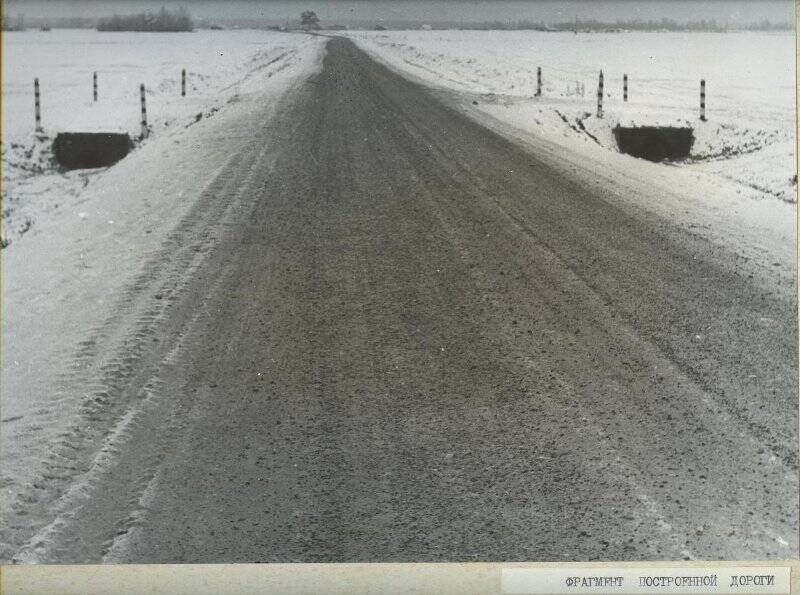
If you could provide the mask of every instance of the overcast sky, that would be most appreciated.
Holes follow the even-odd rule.
[[[315,10],[324,22],[363,20],[463,21],[511,21],[527,19],[549,23],[572,20],[576,18],[611,21],[636,19],[655,20],[667,17],[681,22],[703,19],[715,19],[721,24],[743,25],[766,19],[776,22],[794,21],[794,0],[411,0],[31,0],[5,0],[6,14],[11,17],[20,13],[32,17],[104,16],[114,13],[126,13],[159,8],[185,6],[195,17],[217,19],[295,19],[303,9]]]

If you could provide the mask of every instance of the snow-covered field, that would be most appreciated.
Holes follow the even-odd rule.
[[[57,173],[51,164],[51,144],[57,133],[63,131],[126,131],[135,139],[140,135],[140,84],[145,84],[148,122],[154,137],[191,125],[199,118],[212,116],[229,101],[293,63],[299,47],[309,42],[302,36],[261,31],[198,31],[191,33],[103,33],[90,30],[55,30],[51,32],[28,31],[3,34],[3,199],[4,237],[12,243],[34,226],[44,213],[63,205],[65,194],[75,197],[97,174],[89,171]],[[36,76],[40,80],[43,137],[36,139],[35,127],[33,81]],[[98,102],[92,100],[92,72],[98,72]],[[180,96],[181,71],[185,67],[187,74],[187,96]]]
[[[4,35],[4,116],[3,160],[4,224],[11,243],[2,251],[3,285],[2,414],[3,452],[3,502],[21,516],[30,503],[30,480],[50,464],[58,446],[71,438],[64,433],[75,427],[80,405],[91,388],[70,386],[82,340],[115,319],[148,316],[142,304],[124,302],[124,290],[146,266],[148,255],[161,248],[223,166],[252,143],[253,126],[265,126],[285,95],[320,67],[324,38],[259,31],[215,31],[186,34],[129,34],[55,30]],[[50,162],[48,146],[57,130],[119,129],[138,134],[138,82],[147,84],[151,136],[112,168],[59,173]],[[33,137],[32,77],[42,80],[44,140]],[[100,101],[95,106],[91,99],[91,71],[100,73]],[[190,82],[187,99],[179,96],[180,67],[186,67]]]
[[[663,32],[577,33],[552,33],[529,31],[391,31],[347,33],[363,48],[392,67],[427,84],[457,92],[475,104],[475,108],[522,131],[530,132],[581,153],[598,146],[617,151],[612,129],[616,124],[693,126],[695,138],[690,159],[679,165],[714,183],[736,182],[735,192],[757,200],[768,199],[796,203],[794,34],[790,33],[671,33]],[[604,70],[604,118],[596,118],[598,74]],[[707,80],[707,123],[699,120],[700,79]],[[629,101],[623,102],[623,74],[629,75]],[[537,98],[537,67],[542,67],[542,96]]]

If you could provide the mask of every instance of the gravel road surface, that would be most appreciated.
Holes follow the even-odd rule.
[[[131,286],[126,299],[151,309],[86,342],[80,357],[91,363],[103,352],[103,336],[126,336],[125,348],[93,378],[106,398],[86,405],[87,425],[108,431],[87,437],[71,456],[83,473],[57,491],[45,482],[37,533],[11,527],[19,560],[70,562],[287,562],[782,558],[798,555],[796,283],[765,289],[733,253],[688,234],[670,222],[620,205],[601,188],[582,185],[372,60],[347,40],[331,39],[323,70],[293,94],[275,121],[253,123],[253,143],[224,167],[168,242]]]

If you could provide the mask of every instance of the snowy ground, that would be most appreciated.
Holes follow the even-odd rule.
[[[250,142],[253,125],[264,126],[286,93],[320,67],[324,39],[301,35],[246,31],[220,31],[189,34],[104,34],[88,31],[55,31],[4,35],[4,222],[11,243],[3,251],[3,342],[2,365],[3,501],[22,515],[27,503],[17,499],[23,488],[46,467],[54,449],[71,438],[64,433],[75,425],[83,395],[68,387],[79,355],[90,346],[80,344],[89,334],[120,317],[156,316],[140,304],[124,302],[124,288],[142,274],[149,254],[162,246],[211,182],[219,168]],[[35,74],[42,80],[44,129],[50,139],[57,130],[116,129],[137,133],[138,121],[136,89],[140,80],[149,86],[148,107],[153,130],[146,141],[119,163],[108,169],[59,173],[48,160],[48,139],[37,141],[33,136],[30,83]],[[177,90],[179,69],[184,66],[190,74],[189,97],[182,101]],[[91,104],[91,71],[101,73],[100,102]]]
[[[57,133],[63,131],[126,131],[135,139],[141,134],[139,84],[145,83],[148,121],[155,138],[193,124],[197,119],[211,116],[239,94],[292,64],[298,48],[307,42],[302,36],[260,31],[200,31],[188,33],[103,33],[90,30],[55,30],[51,32],[30,31],[5,33],[3,37],[3,218],[5,239],[14,242],[35,226],[45,213],[61,208],[69,197],[74,198],[98,176],[96,171],[57,172],[52,161],[51,144]],[[33,79],[39,77],[41,92],[43,136],[35,136]],[[183,67],[187,72],[187,97],[180,97],[180,74]],[[92,95],[92,72],[98,72],[98,101],[94,103]]]
[[[460,93],[488,116],[581,153],[593,145],[617,151],[612,129],[616,124],[693,126],[695,138],[690,160],[679,165],[715,183],[737,182],[735,192],[757,200],[768,199],[796,203],[794,36],[790,33],[549,33],[526,31],[394,31],[348,33],[359,45],[395,69],[431,85]],[[707,80],[707,123],[699,121],[699,80]],[[604,70],[604,119],[596,118],[598,73]],[[536,68],[541,66],[543,77],[542,97],[536,97]],[[629,78],[629,101],[622,102],[623,74]]]

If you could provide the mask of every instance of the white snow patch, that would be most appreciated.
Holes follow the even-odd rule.
[[[116,119],[117,111],[124,111],[127,91],[142,79],[154,90],[148,98],[153,131],[148,140],[112,168],[63,174],[51,171],[32,173],[7,162],[10,153],[4,152],[4,188],[14,195],[3,204],[35,220],[25,234],[13,236],[11,244],[3,250],[2,427],[3,439],[3,506],[15,506],[17,497],[37,476],[43,463],[79,420],[79,408],[84,395],[61,391],[62,380],[73,372],[73,358],[82,340],[117,313],[113,309],[124,291],[227,161],[251,141],[254,120],[262,127],[282,97],[320,69],[325,39],[310,36],[249,31],[201,32],[194,34],[101,34],[92,31],[53,31],[49,33],[4,34],[4,143],[28,141],[29,97],[22,98],[34,73],[41,77],[45,91],[44,121],[47,132],[58,128],[83,130],[86,126],[119,127],[134,133],[137,125],[136,100],[131,117]],[[193,83],[186,106],[175,96],[174,73],[185,65]],[[101,71],[101,97],[115,108],[91,106],[91,70]],[[214,115],[193,123],[193,111],[207,113],[218,107]],[[35,142],[31,146],[42,153],[46,144]],[[121,90],[115,98],[115,80]]]

